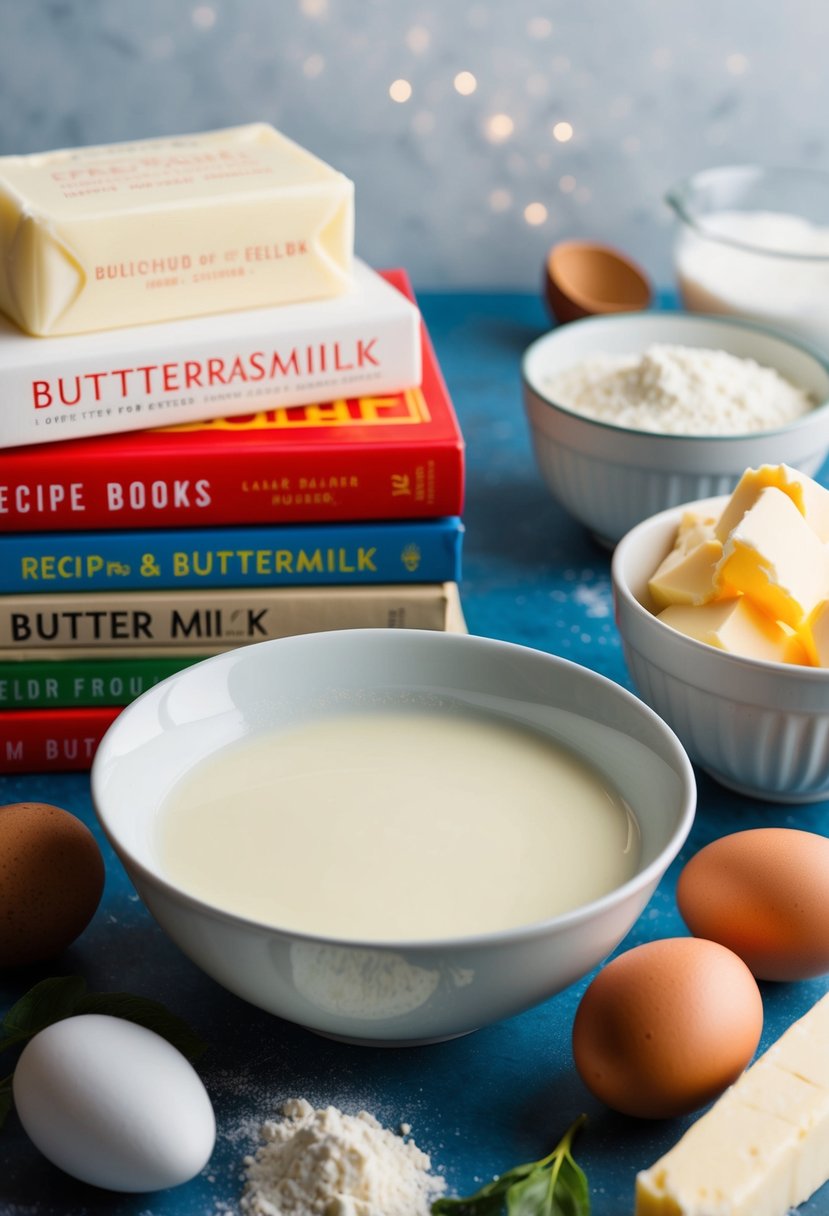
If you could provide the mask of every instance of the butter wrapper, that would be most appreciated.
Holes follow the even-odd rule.
[[[254,124],[195,135],[0,158],[0,310],[32,336],[81,333],[335,296],[348,288],[353,257],[354,189],[350,180],[266,124]]]

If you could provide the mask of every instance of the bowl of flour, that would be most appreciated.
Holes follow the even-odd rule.
[[[829,364],[817,350],[765,327],[730,318],[685,313],[645,312],[584,319],[548,333],[528,347],[522,362],[523,394],[536,460],[543,479],[556,500],[603,544],[612,546],[634,525],[654,513],[693,499],[730,493],[746,467],[785,462],[813,477],[829,452]]]

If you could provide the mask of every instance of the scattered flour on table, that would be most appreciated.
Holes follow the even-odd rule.
[[[585,615],[590,618],[608,618],[612,616],[612,592],[609,580],[601,580],[597,585],[591,586],[580,584],[574,588],[573,597],[574,602],[585,610]]]
[[[239,1207],[246,1216],[428,1216],[432,1201],[446,1188],[444,1179],[431,1173],[431,1159],[412,1141],[385,1129],[374,1116],[364,1111],[351,1116],[332,1106],[316,1109],[306,1099],[293,1099],[282,1105],[282,1120],[266,1122],[260,1132],[263,1142],[252,1156],[245,1158],[245,1187]]]
[[[772,429],[810,412],[815,403],[810,396],[771,368],[760,365],[754,359],[737,357],[724,351],[671,345],[653,345],[640,354],[612,355],[599,353],[545,378],[542,387],[553,400],[571,410],[594,419],[644,431],[671,434],[725,435]]]

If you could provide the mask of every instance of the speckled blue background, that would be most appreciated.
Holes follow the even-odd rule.
[[[587,1093],[574,1070],[570,1048],[570,1024],[587,979],[530,1012],[453,1042],[419,1049],[377,1050],[335,1044],[257,1011],[219,988],[185,959],[148,917],[102,838],[108,874],[104,901],[89,929],[56,966],[2,977],[0,1010],[46,974],[81,972],[94,989],[124,989],[160,999],[191,1022],[211,1046],[199,1067],[217,1109],[219,1130],[216,1152],[204,1174],[180,1189],[150,1196],[115,1196],[71,1181],[47,1164],[27,1141],[15,1119],[0,1136],[0,1213],[4,1216],[212,1216],[237,1211],[242,1157],[255,1146],[257,1125],[290,1096],[306,1096],[317,1104],[334,1103],[351,1112],[366,1107],[392,1128],[405,1119],[454,1192],[466,1193],[503,1168],[542,1156],[582,1110],[590,1117],[577,1151],[590,1179],[594,1216],[623,1216],[632,1212],[634,1174],[669,1148],[689,1120],[635,1121],[610,1113]],[[608,556],[550,500],[533,466],[520,400],[518,361],[522,349],[547,326],[540,302],[529,296],[424,296],[422,303],[467,438],[469,461],[466,556],[463,598],[471,632],[529,645],[579,661],[630,688],[612,615]],[[624,945],[685,932],[674,905],[674,879],[685,859],[711,838],[732,830],[764,825],[795,826],[829,834],[829,802],[796,809],[730,795],[700,773],[698,817],[689,841]],[[62,804],[94,826],[86,775],[0,778],[0,802],[43,800]],[[804,983],[762,985],[766,1018],[762,1048],[826,992],[829,978]],[[828,1187],[802,1208],[803,1216],[825,1216],[829,1209]]]
[[[746,162],[829,167],[829,80],[825,68],[829,12],[818,0],[509,0],[64,0],[0,0],[0,154],[169,134],[266,118],[354,178],[357,188],[357,243],[362,255],[374,265],[407,265],[417,287],[486,285],[534,289],[542,256],[554,239],[587,235],[612,241],[636,255],[661,285],[670,282],[671,219],[662,197],[674,180],[711,165]]]

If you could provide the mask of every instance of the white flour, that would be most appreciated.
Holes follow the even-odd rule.
[[[315,1110],[306,1099],[294,1099],[283,1104],[281,1121],[268,1121],[260,1131],[264,1142],[246,1162],[246,1183],[240,1209],[249,1216],[428,1216],[432,1202],[445,1188],[445,1180],[430,1173],[431,1159],[414,1143],[390,1132],[365,1110],[352,1117],[331,1106]]]
[[[598,420],[638,430],[671,434],[721,435],[746,433],[774,428],[807,413],[815,404],[808,394],[782,377],[778,372],[747,358],[740,358],[723,351],[679,346],[653,345],[639,355],[595,355],[546,378],[543,387],[551,399],[573,411]]]

